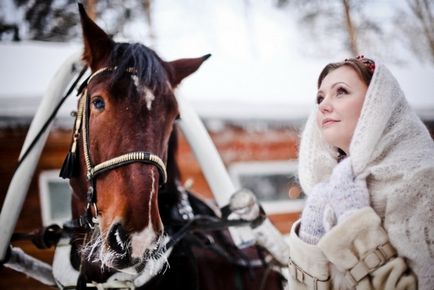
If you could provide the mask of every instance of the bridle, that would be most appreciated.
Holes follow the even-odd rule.
[[[75,154],[78,139],[80,135],[80,130],[83,140],[83,149],[86,167],[86,176],[89,183],[87,194],[87,202],[85,214],[77,219],[69,222],[69,226],[87,229],[93,229],[98,222],[98,211],[96,201],[96,177],[101,174],[110,170],[136,162],[154,165],[158,169],[160,176],[159,183],[162,187],[167,181],[167,173],[165,164],[159,156],[151,152],[141,151],[129,152],[102,162],[97,164],[92,161],[89,142],[89,124],[90,114],[89,110],[90,102],[90,97],[87,91],[87,86],[94,77],[104,72],[111,72],[117,69],[117,67],[103,67],[92,74],[85,80],[79,88],[79,102],[78,109],[74,126],[73,141],[71,147],[71,152]],[[132,74],[136,73],[136,69],[129,67],[125,71]]]
[[[71,152],[75,153],[77,146],[78,138],[82,135],[82,140],[84,156],[86,168],[86,176],[89,183],[87,194],[87,203],[85,213],[78,218],[66,222],[63,226],[63,231],[70,234],[81,231],[86,232],[93,230],[98,222],[98,210],[96,202],[96,179],[98,175],[113,169],[136,162],[150,164],[154,166],[158,169],[160,175],[159,184],[161,186],[167,183],[167,177],[166,166],[159,156],[150,152],[142,151],[129,152],[102,162],[97,164],[92,161],[91,153],[89,143],[90,96],[87,91],[87,86],[94,77],[104,72],[117,70],[117,67],[105,67],[96,71],[87,78],[78,89],[80,95],[78,109],[74,126],[73,141],[71,147]],[[222,208],[222,218],[201,215],[193,216],[177,221],[180,227],[170,238],[164,245],[165,251],[170,254],[171,249],[181,240],[187,236],[196,233],[203,233],[223,230],[231,226],[244,226],[249,225],[256,226],[262,223],[265,217],[264,212],[253,221],[249,221],[238,219],[229,219],[229,207],[227,206]],[[241,255],[235,258],[230,255],[228,251],[223,248],[212,241],[204,242],[195,237],[194,241],[204,248],[209,249],[222,256],[235,265],[246,267],[251,267],[262,266],[262,260],[252,265],[247,258]],[[126,72],[134,74],[136,69],[127,67]],[[141,271],[136,278],[143,274]]]

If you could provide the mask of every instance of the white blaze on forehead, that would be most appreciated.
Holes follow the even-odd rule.
[[[152,91],[147,87],[140,84],[140,81],[137,75],[131,75],[131,79],[132,79],[139,95],[144,95],[146,103],[146,106],[148,110],[151,110],[152,106],[152,103],[155,99],[155,97]]]
[[[131,79],[133,80],[135,87],[136,85],[137,91],[139,87],[139,79],[137,75],[131,75]]]
[[[144,87],[145,97],[147,108],[149,110],[151,110],[152,103],[155,99],[155,97],[152,91],[146,87]]]

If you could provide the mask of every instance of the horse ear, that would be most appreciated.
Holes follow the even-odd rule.
[[[175,87],[186,77],[195,72],[201,65],[201,64],[211,56],[211,54],[208,54],[198,58],[188,58],[180,59],[166,63],[171,67],[172,72],[171,83],[172,86]]]
[[[87,64],[94,71],[101,66],[103,61],[108,58],[109,55],[112,50],[114,42],[110,38],[95,22],[90,19],[85,10],[83,4],[78,3],[78,5],[83,33],[84,46],[83,59]]]

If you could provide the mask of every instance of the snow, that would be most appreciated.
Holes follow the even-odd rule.
[[[128,27],[131,40],[136,41],[143,39],[155,49],[163,59],[168,60],[187,57],[196,57],[209,53],[213,54],[195,74],[183,81],[178,90],[178,96],[187,99],[203,117],[212,118],[257,119],[302,119],[306,117],[313,106],[316,92],[316,79],[323,66],[329,62],[343,60],[346,56],[342,52],[330,53],[334,57],[327,59],[308,58],[303,52],[303,46],[309,45],[297,32],[295,23],[288,10],[280,10],[274,7],[272,1],[201,0],[199,6],[197,1],[192,0],[178,1],[160,0],[155,2],[153,21],[154,32],[157,37],[153,43],[142,26],[139,31],[132,26]],[[65,59],[74,52],[81,49],[81,43],[65,43],[27,42],[14,43],[0,42],[0,116],[32,116],[51,78]],[[423,117],[434,119],[434,67],[411,61],[404,67],[386,63],[399,81],[411,104]],[[75,99],[71,96],[60,115],[66,116],[75,106]]]
[[[39,98],[57,70],[66,58],[81,47],[78,45],[47,42],[21,42],[19,43],[0,43],[0,55],[1,67],[0,71],[1,89],[0,93],[2,97],[17,98]]]

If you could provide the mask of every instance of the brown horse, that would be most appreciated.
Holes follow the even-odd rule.
[[[268,289],[281,289],[280,276],[263,263],[258,266],[246,257],[249,253],[241,251],[234,247],[225,233],[220,231],[209,233],[197,231],[182,236],[168,248],[169,240],[197,214],[216,218],[213,212],[198,199],[180,188],[178,182],[178,171],[175,160],[176,142],[176,119],[180,116],[174,90],[181,80],[197,70],[209,56],[165,62],[156,53],[142,44],[116,43],[88,17],[83,7],[79,4],[84,41],[83,59],[93,74],[82,84],[71,150],[60,173],[62,177],[69,178],[73,191],[72,205],[73,221],[70,228],[74,231],[72,239],[71,264],[80,274],[76,288],[85,289],[90,282],[102,283],[115,277],[129,276],[136,286],[148,289],[259,289],[261,284]]]

